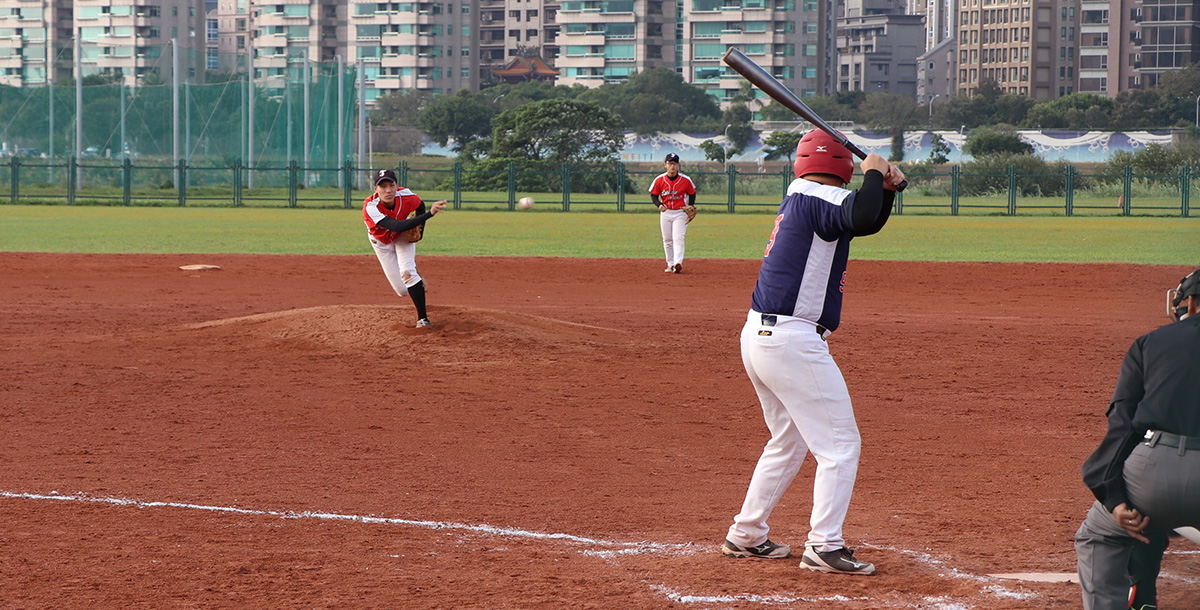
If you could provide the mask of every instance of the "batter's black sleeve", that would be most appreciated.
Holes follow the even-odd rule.
[[[660,201],[659,196],[654,194],[651,194],[651,198],[652,202],[655,206],[659,206],[662,205]]]
[[[692,193],[688,195],[689,199],[689,205],[695,205],[696,197],[696,193]]]
[[[1138,429],[1132,421],[1145,392],[1142,343],[1145,337],[1134,342],[1127,353],[1122,365],[1113,398],[1107,411],[1108,425],[1106,434],[1099,446],[1085,462],[1082,468],[1084,482],[1098,499],[1110,512],[1118,505],[1129,502],[1123,476],[1123,469],[1125,461],[1145,435],[1145,430]]]
[[[853,236],[867,236],[878,232],[889,219],[895,193],[884,188],[884,175],[877,170],[868,170],[865,175],[862,187],[848,198],[843,205],[843,217],[847,221]]]

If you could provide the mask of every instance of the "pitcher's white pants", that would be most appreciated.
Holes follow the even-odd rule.
[[[415,261],[416,244],[408,242],[401,238],[390,244],[384,244],[373,238],[369,240],[388,280],[395,292],[402,297],[408,296],[407,288],[413,286],[422,281],[421,277],[417,272]]]
[[[778,316],[775,326],[763,326],[761,313],[751,311],[740,336],[743,363],[762,405],[765,420],[772,436],[766,445],[752,476],[743,506],[729,530],[728,539],[741,546],[758,546],[768,538],[768,518],[811,450],[817,462],[808,544],[821,553],[845,547],[842,530],[856,478],[861,442],[844,378],[828,350],[828,345],[811,322],[787,316]]]
[[[687,217],[685,212],[681,210],[668,210],[660,212],[660,226],[663,242],[666,261],[669,266],[683,263],[684,258],[685,246],[685,238],[687,223]]]

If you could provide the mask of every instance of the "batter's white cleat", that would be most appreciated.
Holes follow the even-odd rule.
[[[817,552],[811,547],[807,547],[802,556],[800,567],[805,569],[828,573],[833,573],[855,575],[872,575],[876,572],[873,564],[859,561],[854,558],[852,549],[843,548],[825,552]]]
[[[428,318],[423,318],[418,320],[416,324],[416,328],[430,327],[431,323]]]
[[[675,273],[675,265],[668,265],[666,269],[663,271],[666,273]]]

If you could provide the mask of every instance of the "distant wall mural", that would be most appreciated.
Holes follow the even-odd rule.
[[[1139,131],[1119,132],[1052,130],[1018,130],[1017,134],[1048,162],[1062,160],[1078,163],[1104,162],[1117,150],[1136,152],[1150,144],[1171,145],[1172,131]],[[621,158],[625,162],[659,162],[669,151],[679,154],[683,163],[705,161],[705,155],[699,144],[710,139],[719,144],[725,144],[724,134],[702,134],[666,133],[654,135],[640,135],[627,132]],[[951,163],[969,161],[970,157],[960,150],[970,132],[936,131],[914,131],[904,134],[904,160],[913,162],[928,159],[931,149],[932,134],[940,135],[951,148],[947,156]],[[891,153],[891,137],[885,133],[865,131],[851,131],[846,134],[850,140],[865,151],[878,153],[886,158]],[[770,134],[764,132],[750,142],[741,154],[731,156],[730,160],[737,163],[757,162],[764,153],[761,138]],[[427,142],[423,152],[427,154],[454,156],[448,148]]]

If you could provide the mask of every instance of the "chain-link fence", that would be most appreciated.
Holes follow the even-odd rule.
[[[296,161],[251,169],[236,158],[231,165],[150,164],[130,159],[65,159],[54,163],[39,157],[16,156],[0,163],[0,178],[9,196],[0,200],[12,204],[185,205],[279,207],[357,207],[371,192],[357,188],[374,168],[357,167],[353,164],[305,166]],[[1186,167],[1173,174],[1137,174],[1128,166],[1119,173],[1081,172],[1070,166],[1060,173],[1022,174],[1013,165],[1003,172],[969,174],[956,165],[944,171],[908,174],[910,188],[896,197],[896,214],[1191,216],[1192,169]],[[621,164],[594,165],[511,163],[501,169],[475,170],[459,162],[414,164],[402,160],[395,169],[400,182],[428,201],[446,199],[454,209],[513,210],[520,197],[533,197],[539,208],[566,211],[652,211],[647,188],[660,171]],[[727,170],[686,172],[697,183],[699,207],[719,212],[775,211],[793,177],[790,171],[743,173],[731,165]],[[184,178],[177,186],[173,181],[176,175]]]

